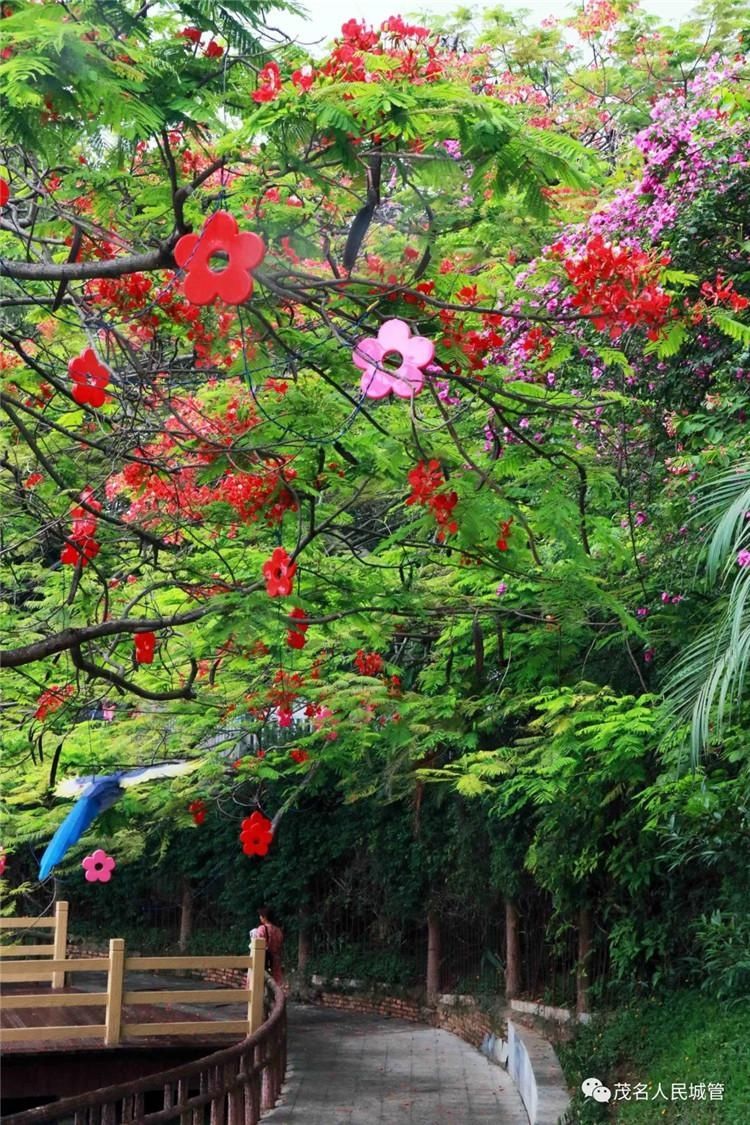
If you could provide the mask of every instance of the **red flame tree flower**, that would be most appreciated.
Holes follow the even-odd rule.
[[[265,247],[261,238],[253,232],[240,231],[234,216],[224,211],[216,211],[206,222],[200,234],[191,233],[181,237],[174,248],[174,258],[178,265],[186,270],[183,289],[186,298],[194,305],[206,305],[218,298],[229,304],[239,305],[249,298],[253,291],[252,270],[262,262],[265,255]],[[212,258],[222,258],[220,269],[211,268]]]
[[[243,852],[248,855],[255,855],[264,856],[268,853],[273,837],[272,823],[262,813],[255,811],[249,817],[244,819],[241,825],[240,840]]]
[[[138,664],[149,664],[153,663],[154,654],[156,643],[156,635],[152,632],[142,632],[134,634],[135,659]]]
[[[289,647],[296,649],[303,649],[306,643],[306,633],[309,627],[304,610],[298,607],[291,610],[289,616],[291,625],[286,637],[286,642]]]

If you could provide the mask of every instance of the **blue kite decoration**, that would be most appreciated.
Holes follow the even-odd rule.
[[[127,789],[153,779],[179,776],[189,773],[201,763],[197,760],[174,762],[121,771],[108,775],[69,779],[60,783],[56,789],[56,795],[64,797],[78,797],[76,804],[58,828],[46,849],[41,861],[39,873],[40,882],[45,880],[71,847],[76,844],[82,835],[96,818],[123,796]]]

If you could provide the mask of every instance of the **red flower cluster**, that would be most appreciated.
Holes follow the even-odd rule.
[[[71,542],[67,543],[61,553],[60,560],[62,564],[75,566],[80,562],[82,567],[86,566],[88,561],[96,557],[100,550],[100,545],[95,539],[98,523],[96,516],[83,507],[77,506],[70,511],[73,521],[68,538]],[[100,511],[102,507],[101,503],[94,498],[93,490],[88,486],[80,495],[80,499],[86,503],[90,508]]]
[[[438,314],[444,329],[445,334],[442,339],[443,346],[462,351],[469,361],[470,367],[474,370],[480,370],[484,365],[484,357],[490,352],[503,346],[505,339],[497,330],[503,323],[502,314],[490,313],[481,314],[483,328],[467,330],[457,320],[457,315],[453,310],[442,309]]]
[[[186,27],[177,33],[177,38],[182,38],[191,43],[196,44],[200,41],[202,33],[201,30],[195,27]]]
[[[205,822],[207,811],[205,802],[199,799],[192,802],[188,805],[188,810],[191,814],[195,824],[199,826]]]
[[[204,55],[208,58],[221,58],[224,53],[224,48],[219,45],[215,40],[211,40],[207,45],[204,51]]]
[[[549,357],[552,352],[552,340],[544,334],[543,330],[538,326],[530,329],[524,336],[521,341],[521,348],[528,357],[532,357],[539,361],[543,361]]]
[[[156,643],[156,635],[152,632],[147,631],[134,634],[134,639],[135,659],[138,664],[151,664],[153,660]]]
[[[506,551],[508,548],[508,544],[507,540],[511,537],[511,526],[513,522],[513,516],[510,520],[501,522],[500,527],[500,534],[496,543],[497,548],[501,551]]]
[[[289,753],[290,758],[297,764],[301,764],[308,760],[309,760],[309,753],[302,749],[292,749]]]
[[[92,348],[87,348],[77,356],[70,360],[68,366],[68,372],[74,384],[71,394],[74,400],[81,405],[88,404],[94,407],[99,407],[103,405],[106,399],[105,389],[109,383],[111,374],[108,368],[98,360]]]
[[[296,649],[303,649],[307,641],[305,635],[309,627],[304,610],[298,607],[291,610],[289,616],[292,623],[292,626],[287,633],[286,642],[289,647]]]
[[[375,677],[382,671],[383,663],[382,657],[377,653],[373,652],[365,653],[363,649],[359,649],[356,654],[354,662],[360,674],[364,676]]]
[[[308,92],[311,88],[316,77],[314,68],[308,64],[293,72],[292,76],[292,82],[295,87],[302,92]]]
[[[734,282],[730,279],[725,279],[721,272],[718,272],[714,283],[704,282],[701,287],[701,295],[714,306],[721,304],[726,304],[734,311],[740,311],[749,306],[750,300],[734,291]]]
[[[273,838],[272,823],[260,812],[256,811],[242,821],[240,837],[243,852],[248,855],[254,855],[265,856],[268,852]]]
[[[274,675],[273,684],[268,693],[268,701],[275,710],[280,727],[291,727],[293,719],[293,706],[299,696],[299,692],[302,687],[304,678],[301,673],[288,673],[279,667]]]
[[[252,93],[252,99],[257,103],[269,102],[276,99],[280,92],[282,83],[279,67],[275,61],[271,61],[262,68],[258,75],[258,88]]]
[[[612,340],[618,339],[625,330],[637,326],[646,327],[648,339],[657,339],[660,330],[674,312],[669,295],[663,291],[657,280],[658,268],[668,263],[668,258],[654,259],[643,251],[631,247],[611,245],[598,234],[589,239],[583,254],[576,259],[565,260],[564,265],[569,280],[577,291],[571,303],[592,319],[594,326],[599,330],[607,329]]]
[[[266,582],[266,591],[270,597],[283,596],[288,596],[292,590],[293,579],[297,570],[297,564],[293,561],[284,548],[280,547],[274,550],[270,559],[263,565],[262,572]]]
[[[406,475],[412,491],[406,501],[407,505],[418,504],[430,508],[439,527],[437,537],[439,542],[444,542],[446,535],[456,533],[458,529],[457,521],[453,517],[453,511],[458,501],[458,494],[454,491],[436,491],[445,481],[439,462],[433,459],[426,463],[421,461]]]
[[[61,687],[54,685],[42,692],[37,701],[37,706],[34,716],[36,719],[43,720],[50,714],[60,709],[64,704],[66,699],[75,694],[75,687],[72,683]]]

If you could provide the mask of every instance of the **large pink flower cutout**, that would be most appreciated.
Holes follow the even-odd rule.
[[[174,257],[179,266],[187,270],[182,289],[186,297],[193,304],[206,305],[218,298],[229,304],[240,305],[253,293],[253,280],[250,271],[261,263],[265,255],[265,247],[261,238],[253,232],[240,231],[235,218],[229,212],[217,211],[206,221],[200,234],[187,234],[180,238],[174,249]],[[220,257],[217,269],[210,267],[213,256]]]
[[[380,399],[392,393],[401,398],[409,398],[420,393],[424,383],[423,369],[434,358],[434,343],[427,338],[412,335],[410,325],[399,319],[392,319],[383,323],[376,338],[366,338],[358,343],[352,354],[355,365],[363,371],[360,386],[364,395],[374,399]],[[386,366],[384,361],[400,359],[400,366],[393,368]]]
[[[116,862],[114,858],[108,855],[101,849],[97,849],[91,855],[86,857],[82,862],[82,866],[85,871],[85,879],[89,882],[95,882],[97,881],[106,883],[110,881],[112,872],[116,866]]]

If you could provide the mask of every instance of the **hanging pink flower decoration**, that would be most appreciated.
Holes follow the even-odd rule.
[[[262,572],[266,582],[266,591],[270,597],[287,596],[291,593],[293,580],[298,566],[290,557],[282,546],[274,550],[269,560],[263,565]]]
[[[392,319],[383,323],[376,338],[365,338],[358,343],[352,354],[354,364],[363,371],[360,384],[363,394],[374,399],[380,399],[392,393],[401,398],[409,398],[420,393],[424,383],[424,367],[434,358],[434,343],[426,337],[412,336],[409,324],[399,319]],[[385,367],[383,362],[390,357],[400,357],[401,365],[392,370]]]
[[[174,257],[178,265],[187,270],[182,289],[187,299],[195,305],[206,305],[219,298],[229,304],[240,305],[253,293],[253,279],[250,271],[261,263],[265,255],[265,247],[261,238],[253,232],[239,231],[236,219],[229,212],[217,211],[206,222],[200,234],[188,234],[181,237],[174,248]],[[222,255],[226,260],[218,270],[210,266],[213,255]]]
[[[256,811],[242,821],[240,837],[243,852],[248,855],[257,855],[264,856],[268,853],[273,837],[273,831],[271,821],[260,812]]]
[[[82,866],[85,871],[85,879],[89,882],[110,882],[112,872],[116,866],[116,862],[114,858],[108,855],[101,849],[97,849],[91,855],[86,857],[82,862]]]
[[[100,362],[92,348],[87,348],[77,356],[70,360],[68,366],[68,372],[73,382],[72,397],[80,405],[88,404],[94,407],[99,407],[103,405],[106,399],[105,388],[109,383],[111,374],[108,368]]]

